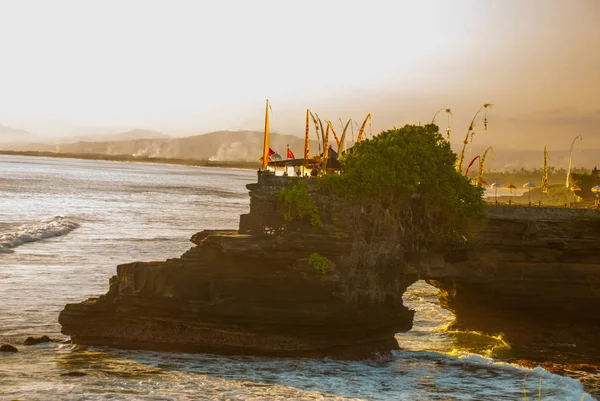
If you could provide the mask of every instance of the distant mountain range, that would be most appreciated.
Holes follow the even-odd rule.
[[[44,141],[40,137],[26,131],[0,126],[0,147],[6,150],[117,155],[125,155],[138,157],[172,158],[198,160],[255,162],[261,157],[263,148],[263,132],[255,131],[220,131],[180,138],[174,138],[156,131],[138,129],[125,132],[101,135],[66,138],[59,142]],[[511,171],[523,168],[531,170],[541,168],[543,163],[543,146],[538,150],[515,150],[495,148],[488,155],[485,162],[485,171]],[[304,139],[296,136],[271,133],[271,148],[285,158],[287,145],[298,159],[303,157]],[[580,144],[576,144],[573,153],[573,167],[589,167],[600,166],[600,150],[586,148],[583,152]],[[558,168],[566,168],[568,163],[569,150],[557,150],[549,149],[549,165]],[[469,144],[465,152],[464,170],[474,157],[483,153],[486,147],[478,144]],[[311,155],[315,155],[319,150],[317,141],[310,141]],[[453,150],[458,153],[463,147],[459,144],[453,144]],[[478,167],[477,161],[472,168],[474,172]],[[332,147],[336,150],[335,141],[331,140]],[[13,137],[12,141],[5,140]]]
[[[167,139],[172,138],[168,135],[157,131],[141,129],[134,129],[129,131],[106,134],[100,134],[64,137],[59,139],[60,143],[89,142],[107,142],[122,141],[144,139]]]
[[[70,153],[120,155],[129,155],[137,157],[151,157],[223,161],[257,161],[262,154],[264,137],[262,132],[254,131],[221,131],[181,138],[172,138],[154,131],[135,130],[112,135],[108,140],[85,140],[77,140],[71,143],[39,143],[13,144],[3,147],[8,150],[44,151]],[[296,157],[303,157],[304,139],[290,135],[282,135],[274,133],[271,136],[270,147],[285,159],[288,145]],[[316,141],[311,141],[312,154],[316,154],[318,150]]]
[[[34,141],[39,139],[38,135],[25,130],[13,128],[2,125],[0,125],[0,142],[23,142]]]
[[[0,125],[0,145],[5,148],[9,145],[17,143],[23,144],[35,142],[51,144],[58,143],[71,143],[84,141],[91,142],[106,142],[145,139],[167,139],[172,138],[168,135],[157,131],[141,129],[135,129],[123,132],[101,134],[93,134],[53,138],[49,138],[21,129]]]

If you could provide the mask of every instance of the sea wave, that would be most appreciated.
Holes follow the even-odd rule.
[[[77,222],[73,221],[66,217],[62,216],[56,216],[51,218],[39,220],[34,222],[17,227],[14,231],[0,235],[0,253],[11,253],[15,251],[13,249],[23,244],[63,235],[68,233],[80,226]]]

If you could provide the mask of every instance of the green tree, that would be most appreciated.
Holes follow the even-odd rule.
[[[433,234],[436,238],[453,236],[470,221],[484,216],[486,205],[482,198],[483,188],[471,185],[468,179],[455,170],[456,155],[452,151],[448,142],[444,140],[436,125],[429,124],[424,126],[408,125],[398,129],[387,130],[371,139],[356,144],[342,159],[344,170],[343,174],[324,177],[322,186],[333,194],[369,207],[368,210],[374,210],[383,217],[380,235],[388,235],[390,226],[402,227],[402,236],[410,234],[422,239]],[[405,231],[407,219],[411,222],[412,231]]]
[[[308,218],[312,226],[319,227],[323,226],[318,209],[313,203],[310,194],[307,182],[292,178],[288,187],[280,189],[278,193],[278,197],[280,204],[283,209],[283,213],[285,221],[292,221],[296,219],[300,219]]]

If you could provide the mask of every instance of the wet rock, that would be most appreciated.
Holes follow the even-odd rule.
[[[4,344],[0,346],[0,352],[14,353],[18,352],[18,349],[15,347],[9,344]]]
[[[595,355],[600,353],[598,338],[600,331],[600,252],[600,220],[586,210],[498,206],[489,208],[487,225],[468,245],[467,260],[448,258],[422,274],[440,291],[440,304],[456,316],[451,329],[482,332],[493,335],[503,334],[502,338],[514,349],[524,349],[526,353],[518,353],[520,359],[528,359],[527,350],[540,350],[549,349]]]
[[[69,372],[63,373],[59,376],[68,377],[78,377],[87,376],[88,374],[89,373],[78,371],[71,371]]]
[[[53,342],[53,340],[46,335],[44,335],[40,337],[29,337],[24,341],[24,345],[28,346],[33,345],[41,344],[42,343]]]
[[[598,367],[599,366],[595,366],[588,364],[582,363],[580,364],[575,364],[570,366],[571,369],[590,373],[599,373],[600,371]]]

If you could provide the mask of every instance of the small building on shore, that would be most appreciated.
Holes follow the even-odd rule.
[[[277,176],[300,176],[304,177],[309,176],[314,176],[316,170],[316,175],[318,176],[323,174],[323,165],[322,154],[305,161],[304,159],[299,159],[273,160],[268,162],[267,171]],[[342,165],[338,159],[338,154],[330,146],[329,151],[329,156],[325,163],[325,174],[339,174],[342,170]]]

